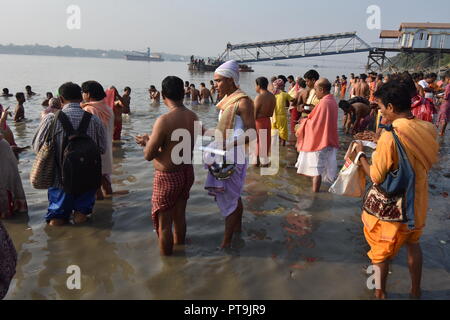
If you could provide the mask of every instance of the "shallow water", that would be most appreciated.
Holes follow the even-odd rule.
[[[150,218],[153,166],[143,159],[142,149],[135,144],[133,136],[150,130],[155,119],[166,110],[164,106],[150,106],[146,91],[150,84],[158,85],[165,75],[173,74],[198,85],[202,81],[208,83],[213,74],[189,74],[185,64],[172,62],[156,63],[130,62],[118,60],[0,55],[1,87],[8,87],[13,94],[30,84],[39,95],[25,104],[27,122],[19,125],[10,124],[20,146],[30,145],[38,124],[41,103],[47,90],[55,92],[60,84],[69,80],[79,83],[95,78],[105,86],[115,85],[120,89],[127,85],[132,88],[132,115],[124,120],[123,143],[114,145],[113,187],[115,191],[129,191],[110,200],[97,202],[92,220],[83,226],[47,227],[44,220],[47,203],[46,191],[31,189],[29,173],[34,156],[29,150],[21,154],[19,166],[30,209],[28,215],[20,215],[4,222],[16,246],[19,256],[17,272],[6,299],[371,299],[371,293],[366,287],[367,276],[363,268],[369,264],[366,254],[368,247],[364,239],[360,217],[360,200],[335,196],[326,192],[315,195],[310,192],[310,182],[285,166],[295,161],[295,152],[289,147],[280,149],[280,170],[276,176],[261,176],[256,168],[249,169],[243,197],[244,211],[242,237],[234,242],[235,248],[228,251],[217,250],[223,236],[224,222],[213,200],[203,189],[206,173],[200,164],[195,167],[196,178],[187,207],[187,246],[176,248],[174,257],[161,258]],[[441,160],[430,173],[430,206],[426,229],[422,238],[424,257],[423,283],[424,299],[450,299],[450,221],[449,200],[441,195],[449,189],[449,138],[441,140]],[[392,264],[388,287],[392,298],[407,299],[410,287],[405,248]],[[303,74],[305,69],[254,65],[255,73],[241,74],[241,87],[254,96],[253,80],[260,75]],[[69,290],[65,284],[69,275],[65,272],[69,265],[79,265],[82,276],[82,290]],[[214,127],[218,114],[213,106],[191,107],[208,127]],[[341,133],[341,147],[338,157],[340,165],[350,139]],[[318,70],[330,78],[344,71]],[[14,107],[14,101],[0,98],[1,105]]]

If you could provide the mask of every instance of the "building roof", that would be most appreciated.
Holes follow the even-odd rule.
[[[405,28],[411,28],[430,29],[450,29],[450,23],[401,23],[399,31],[400,31]]]
[[[382,30],[380,34],[380,38],[398,38],[401,34],[401,32],[396,30]]]

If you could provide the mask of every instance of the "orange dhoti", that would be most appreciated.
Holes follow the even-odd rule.
[[[395,222],[382,221],[375,217],[363,211],[362,215],[362,219],[364,226],[364,235],[370,247],[370,251],[367,253],[373,264],[381,263],[393,258],[397,255],[401,247],[406,244],[413,244],[418,243],[423,231],[422,229],[417,229],[409,230],[406,224]]]
[[[272,127],[271,121],[269,117],[260,118],[255,121],[256,125],[257,135],[257,146],[256,155],[259,157],[262,164],[268,164],[271,146],[271,125]]]

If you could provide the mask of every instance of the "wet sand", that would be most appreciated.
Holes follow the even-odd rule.
[[[316,195],[310,193],[310,180],[296,175],[295,169],[285,168],[296,159],[292,147],[280,148],[280,172],[274,176],[261,176],[256,168],[249,169],[243,196],[244,211],[242,236],[234,242],[234,249],[224,251],[218,250],[223,235],[224,223],[213,200],[203,189],[206,173],[200,164],[195,167],[196,178],[187,207],[187,245],[176,247],[174,257],[160,257],[156,236],[150,219],[153,166],[143,159],[142,149],[134,143],[133,135],[149,131],[156,117],[166,111],[164,106],[150,106],[146,93],[147,85],[161,83],[142,75],[138,84],[129,83],[132,88],[132,116],[124,118],[123,143],[114,145],[113,190],[126,193],[107,200],[97,202],[92,220],[82,226],[47,227],[44,220],[47,203],[46,191],[32,189],[29,180],[29,172],[35,155],[29,150],[21,154],[19,167],[30,209],[28,213],[3,222],[15,243],[19,258],[17,273],[5,299],[372,299],[372,293],[366,287],[367,276],[364,270],[370,263],[366,255],[368,248],[363,235],[360,213],[361,200],[336,196],[326,192],[327,186],[322,186],[322,192]],[[441,160],[430,173],[430,201],[427,224],[421,241],[424,255],[423,282],[423,299],[450,299],[450,222],[449,199],[442,194],[449,191],[449,157],[450,141],[448,136],[441,140]],[[46,89],[33,86],[33,90],[42,93],[25,104],[28,122],[16,125],[10,123],[19,146],[30,145],[38,124],[38,115]],[[390,297],[396,299],[408,299],[410,283],[405,248],[392,263],[388,286]],[[82,290],[68,290],[66,268],[72,264],[81,267]],[[214,127],[217,117],[215,106],[191,107],[208,127]],[[345,137],[340,129],[341,148],[338,155],[340,166],[351,137]],[[253,95],[253,78],[259,74],[243,77],[242,88]],[[183,78],[185,64],[177,64],[182,78],[197,83],[208,78]],[[57,78],[51,77],[47,88],[56,90]],[[101,79],[93,73],[82,76],[80,80]],[[105,86],[113,84],[111,80],[103,81]],[[24,86],[28,84],[18,78],[17,82]],[[128,64],[130,69],[139,67]],[[273,74],[282,73],[277,69]]]

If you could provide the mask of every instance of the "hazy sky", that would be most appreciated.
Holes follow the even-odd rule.
[[[1,0],[0,29],[0,44],[28,44],[65,45],[93,49],[106,49],[143,50],[149,46],[156,52],[176,53],[186,55],[216,56],[224,50],[228,41],[234,44],[243,42],[264,41],[331,33],[357,31],[359,36],[369,43],[377,40],[380,30],[369,30],[365,24],[369,16],[366,12],[369,5],[378,5],[381,10],[381,29],[397,29],[401,22],[450,22],[450,0],[369,0],[311,1],[293,0],[277,1],[255,0],[121,0]],[[81,30],[70,30],[65,26],[69,16],[66,12],[68,5],[78,5],[81,10]]]

